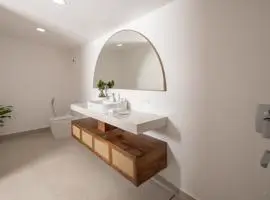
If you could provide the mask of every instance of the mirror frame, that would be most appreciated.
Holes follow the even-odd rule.
[[[106,45],[110,39],[114,37],[116,35],[122,32],[131,31],[138,34],[147,40],[153,49],[156,54],[160,64],[163,78],[163,85],[164,89],[160,90],[138,89],[129,89],[113,88],[111,89],[124,90],[129,90],[146,91],[153,91],[166,92],[167,90],[167,86],[166,75],[163,63],[159,53],[158,52],[156,48],[149,38],[147,37],[143,34],[137,31],[130,29],[123,29],[114,33],[107,39],[106,40],[101,49],[97,58],[95,65],[93,80],[93,88],[98,88],[96,87],[95,78],[96,70],[98,62],[101,56],[103,50]]]

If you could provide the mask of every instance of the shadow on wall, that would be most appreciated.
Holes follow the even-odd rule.
[[[169,120],[168,118],[166,127],[162,128],[157,130],[156,133],[158,133],[158,135],[166,136],[166,138],[170,138],[172,140],[176,142],[180,142],[181,140],[181,134],[177,127],[176,127],[170,119]]]
[[[180,165],[177,160],[175,153],[171,150],[176,148],[174,147],[173,149],[170,145],[176,144],[176,145],[180,146],[181,136],[181,134],[177,127],[174,125],[172,121],[168,119],[167,124],[167,126],[163,128],[156,131],[156,132],[160,139],[166,138],[167,141],[168,139],[168,138],[174,142],[172,142],[168,143],[168,147],[167,151],[168,155],[168,166],[162,173],[161,171],[161,176],[174,185],[175,187],[180,188],[181,182],[181,169]]]

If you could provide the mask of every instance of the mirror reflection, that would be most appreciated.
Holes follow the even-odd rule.
[[[94,80],[94,85],[96,88],[101,81],[106,82],[110,81],[114,81],[114,89],[145,90],[164,91],[166,90],[166,86],[163,68],[160,58],[157,52],[149,40],[141,34],[137,32],[129,30],[124,30],[126,31],[121,31],[115,34],[107,41],[102,50],[99,56],[96,67],[95,71]]]

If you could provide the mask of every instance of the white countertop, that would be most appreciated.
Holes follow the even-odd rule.
[[[87,105],[87,103],[81,103],[77,104],[71,104],[71,110],[92,118],[99,120],[117,127],[135,134],[140,134],[144,132],[161,128],[167,125],[167,117],[161,116],[154,114],[152,114],[141,112],[131,110],[129,115],[119,117],[111,116],[107,114],[102,112],[98,112],[97,110],[89,109]]]

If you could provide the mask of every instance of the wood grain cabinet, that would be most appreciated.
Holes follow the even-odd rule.
[[[98,138],[94,138],[94,151],[103,159],[108,162],[110,162],[109,153],[110,149],[109,151],[109,144],[104,140]]]
[[[81,135],[81,139],[84,144],[91,149],[93,149],[93,138],[92,134],[87,131],[83,130],[82,129]]]
[[[134,164],[135,166],[135,160],[130,158],[119,151],[113,148],[112,149],[112,165],[120,171],[127,176],[132,179],[136,179],[135,170]]]
[[[79,141],[90,149],[94,153],[113,168],[119,172],[126,178],[138,186],[149,179],[156,174],[167,167],[167,143],[143,134],[137,135],[121,130],[115,127],[110,127],[109,131],[105,132],[100,129],[101,123],[91,118],[87,118],[85,119],[77,120],[72,122],[72,135]]]
[[[72,125],[72,133],[74,137],[80,140],[81,138],[81,130],[78,126],[74,125]]]

